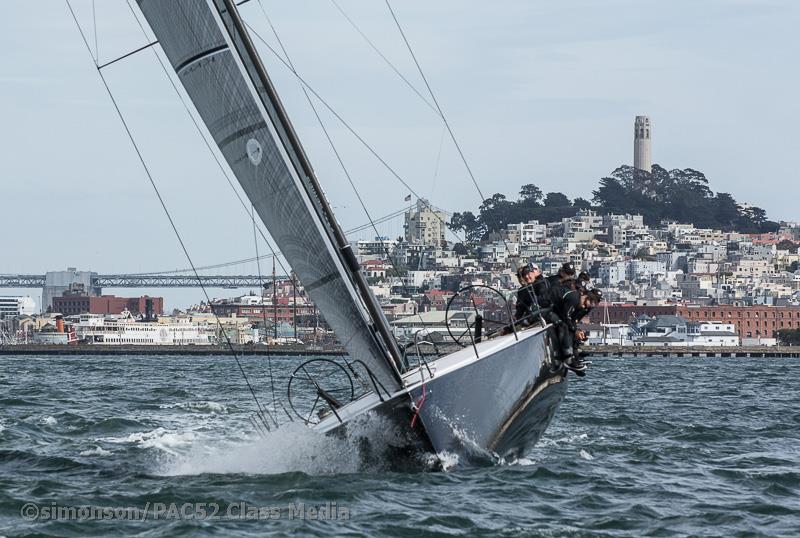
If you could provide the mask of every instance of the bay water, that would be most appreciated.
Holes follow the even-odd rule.
[[[446,472],[392,472],[381,462],[360,460],[358,440],[322,437],[295,423],[260,436],[249,421],[256,407],[234,360],[230,357],[108,356],[0,356],[0,536],[188,536],[337,535],[360,536],[800,536],[800,363],[795,358],[596,358],[585,379],[570,376],[570,391],[543,439],[523,460],[468,468],[448,459]],[[269,408],[273,390],[277,400],[286,400],[286,376],[304,359],[244,357],[241,362],[260,400]]]

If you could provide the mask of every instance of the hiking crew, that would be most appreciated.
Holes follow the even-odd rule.
[[[518,291],[514,320],[523,327],[531,325],[534,312],[539,308],[543,309],[542,314],[546,321],[552,324],[557,346],[558,358],[571,370],[583,377],[588,366],[582,359],[585,354],[577,352],[577,348],[587,339],[583,331],[578,330],[577,324],[600,302],[601,296],[599,291],[588,288],[590,277],[584,270],[576,277],[575,265],[568,262],[563,264],[556,275],[544,278],[537,264],[526,265],[516,272],[521,287]]]

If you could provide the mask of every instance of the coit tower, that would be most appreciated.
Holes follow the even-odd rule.
[[[634,168],[641,170],[647,171],[648,173],[652,172],[651,123],[649,116],[636,116],[635,120],[634,141]]]

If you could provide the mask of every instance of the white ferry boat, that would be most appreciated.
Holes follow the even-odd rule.
[[[161,318],[156,321],[137,321],[131,313],[126,310],[119,316],[106,316],[91,314],[84,314],[72,317],[74,321],[73,325],[79,340],[87,343],[109,345],[209,345],[217,343],[214,327],[204,323],[199,323],[186,318],[175,317]]]

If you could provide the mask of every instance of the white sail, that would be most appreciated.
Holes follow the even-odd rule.
[[[398,388],[400,383],[396,365],[396,345],[389,335],[386,321],[360,277],[355,259],[343,245],[343,234],[334,220],[301,147],[244,30],[231,2],[220,0],[136,0],[186,91],[230,167],[281,251],[353,359],[362,360],[387,388]]]

